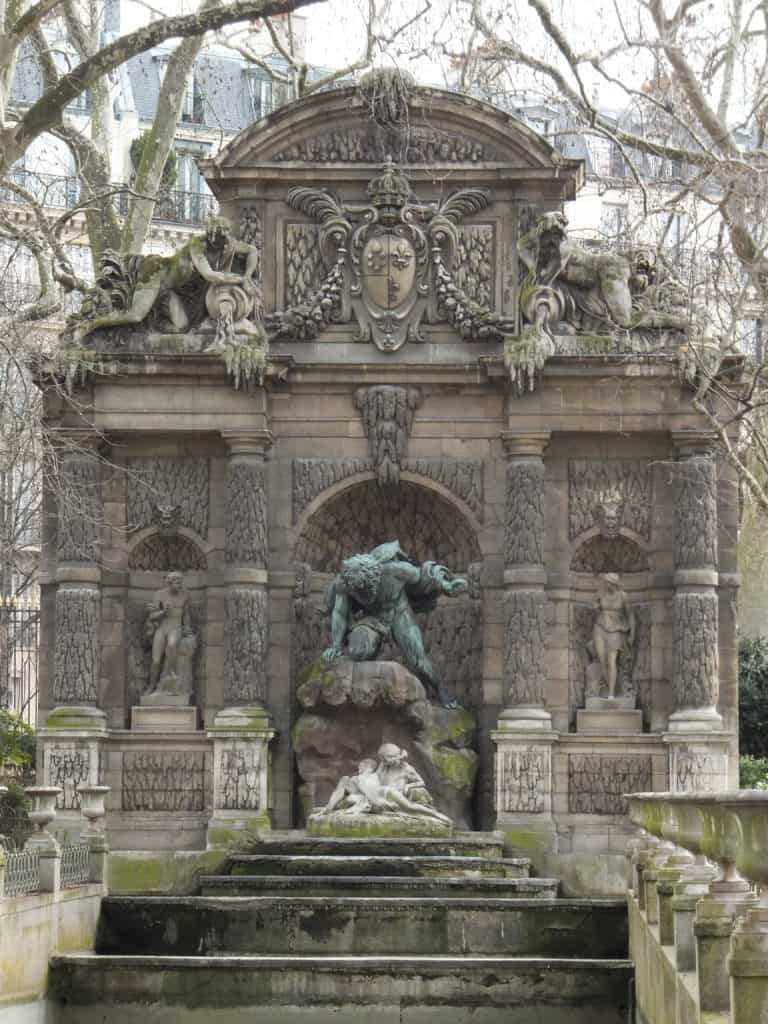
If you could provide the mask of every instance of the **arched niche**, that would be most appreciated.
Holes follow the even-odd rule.
[[[315,572],[336,573],[343,559],[355,553],[365,552],[386,541],[398,539],[404,551],[417,561],[434,560],[446,565],[454,572],[462,573],[482,557],[477,537],[469,521],[447,500],[433,491],[413,483],[401,481],[396,493],[390,497],[383,492],[375,481],[368,480],[341,491],[327,501],[310,517],[300,535],[295,552],[295,561],[308,564]]]
[[[152,533],[139,542],[132,550],[129,557],[129,569],[136,571],[168,572],[173,571],[186,572],[206,570],[207,565],[205,554],[188,538],[180,534],[165,536],[159,533]]]
[[[584,541],[573,553],[570,566],[572,572],[595,574],[611,572],[618,573],[632,573],[648,571],[649,565],[647,553],[633,540],[620,534],[613,537],[607,537],[597,534]]]

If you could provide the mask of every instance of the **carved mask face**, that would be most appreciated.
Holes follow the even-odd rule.
[[[598,526],[602,536],[608,538],[614,538],[619,535],[623,514],[623,501],[619,498],[605,498],[595,506],[595,512]]]

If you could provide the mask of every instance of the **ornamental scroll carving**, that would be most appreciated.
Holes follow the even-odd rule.
[[[513,322],[471,299],[455,281],[460,243],[459,230],[464,218],[478,213],[489,204],[488,192],[471,187],[459,190],[434,203],[417,205],[411,201],[411,186],[407,177],[388,159],[381,173],[368,183],[369,206],[347,205],[332,192],[304,187],[291,188],[285,203],[315,222],[319,234],[315,249],[322,259],[325,274],[318,288],[302,302],[270,315],[266,322],[273,341],[312,340],[331,323],[358,322],[357,342],[372,342],[382,352],[394,353],[408,342],[423,342],[422,323],[448,322],[466,339],[500,341]],[[473,243],[472,287],[481,287],[481,262],[475,253],[479,243]]]
[[[702,456],[683,460],[678,465],[680,484],[677,496],[675,526],[675,563],[678,568],[698,568],[715,567],[717,563],[717,499],[716,464],[713,457]]]
[[[207,537],[209,506],[209,466],[207,458],[195,456],[156,456],[128,458],[127,463],[127,479],[126,502],[127,523],[130,530],[139,530],[155,524],[158,503],[169,506],[179,506],[179,523],[192,530],[202,537]]]
[[[466,504],[479,521],[483,521],[483,464],[481,460],[443,459],[404,459],[400,469],[427,478],[443,486]],[[373,472],[374,464],[370,459],[318,459],[293,459],[293,483],[292,500],[293,522],[298,522],[304,510],[322,491],[354,475]]]
[[[97,703],[98,691],[100,641],[100,593],[97,589],[59,586],[55,600],[55,636],[53,698],[55,704]]]
[[[590,528],[597,527],[608,537],[623,527],[650,541],[651,533],[651,510],[653,506],[652,470],[649,462],[638,460],[602,459],[573,459],[568,462],[569,492],[569,536],[571,541]]]
[[[233,564],[265,566],[267,557],[267,522],[265,472],[262,462],[246,461],[232,461],[228,468],[227,487],[226,529],[225,555],[227,564]]]

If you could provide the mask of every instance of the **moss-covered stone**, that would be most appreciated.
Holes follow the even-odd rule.
[[[219,848],[203,851],[112,851],[109,856],[108,888],[111,894],[164,893],[178,895],[188,894],[197,891],[199,875],[223,870],[227,854]]]

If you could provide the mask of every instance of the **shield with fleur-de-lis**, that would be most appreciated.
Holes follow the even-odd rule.
[[[412,295],[416,278],[416,252],[410,239],[399,236],[393,232],[388,231],[369,238],[363,247],[361,263],[361,275],[364,294],[366,299],[384,310],[395,310],[407,303]]]

